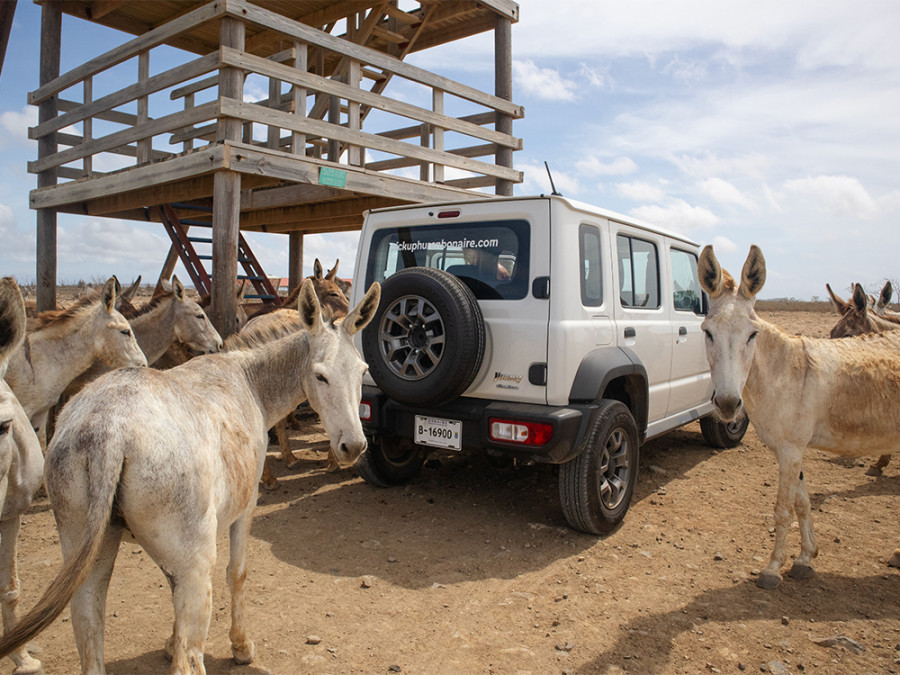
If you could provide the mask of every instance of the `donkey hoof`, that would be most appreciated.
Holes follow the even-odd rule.
[[[271,481],[263,481],[263,485],[264,489],[271,492],[277,490],[280,485],[278,480],[273,478]]]
[[[13,672],[13,675],[43,675],[44,671],[40,661],[30,656],[22,658]]]
[[[781,574],[764,571],[760,573],[760,574],[757,580],[757,586],[766,590],[771,590],[776,588],[781,583],[782,579]]]
[[[254,644],[252,640],[247,640],[244,644],[240,645],[232,644],[232,650],[234,661],[239,665],[245,665],[249,664],[253,661],[255,653]]]
[[[893,553],[891,558],[889,559],[888,563],[889,567],[900,568],[900,548]]]
[[[883,475],[883,471],[881,468],[874,465],[870,465],[865,472],[865,475],[879,477]]]
[[[811,578],[815,576],[815,571],[810,565],[799,563],[794,563],[788,575],[793,578],[802,580]]]

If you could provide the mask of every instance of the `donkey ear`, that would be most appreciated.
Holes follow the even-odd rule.
[[[846,308],[849,306],[848,303],[834,293],[832,289],[828,283],[826,283],[826,288],[829,295],[831,305],[838,314],[843,314]]]
[[[318,258],[316,258],[314,264],[314,275],[317,280],[321,281],[323,278],[323,268]]]
[[[357,306],[348,315],[343,322],[343,327],[349,335],[353,335],[364,327],[372,320],[379,305],[381,288],[377,282],[373,282],[363,298]]]
[[[712,245],[706,245],[703,249],[699,258],[698,269],[701,287],[712,298],[719,297],[724,291],[724,287],[722,270],[715,256]]]
[[[139,288],[142,277],[140,274],[130,287],[124,290],[119,293],[119,299],[122,300],[130,301],[131,299]]]
[[[24,299],[15,280],[10,277],[5,277],[0,280],[0,378],[5,367],[5,362],[8,357],[24,340],[26,333],[26,319]]]
[[[298,310],[302,326],[312,334],[316,334],[323,324],[321,313],[320,305],[313,286],[313,282],[308,278],[303,280],[300,288],[298,300]]]
[[[101,293],[101,301],[105,307],[107,312],[111,312],[115,306],[117,290],[119,286],[118,280],[113,275],[105,284]]]
[[[893,291],[891,282],[887,281],[884,286],[880,294],[878,304],[882,307],[886,307],[890,302],[892,297]]]
[[[766,266],[764,257],[759,247],[755,245],[751,245],[750,251],[742,269],[741,283],[739,289],[739,293],[745,298],[752,301],[762,288],[766,279]]]
[[[868,298],[863,288],[859,283],[855,283],[853,293],[852,300],[855,311],[860,314],[865,314],[868,307]]]
[[[336,259],[335,265],[326,273],[325,278],[326,280],[333,281],[337,272],[338,267],[339,263],[339,259]]]
[[[244,279],[237,285],[236,292],[236,298],[238,301],[242,301],[249,285],[246,279]]]
[[[183,302],[184,300],[184,287],[178,278],[177,275],[173,275],[172,280],[172,286],[174,294],[177,300]]]

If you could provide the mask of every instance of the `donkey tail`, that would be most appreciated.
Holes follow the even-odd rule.
[[[92,451],[88,463],[88,482],[90,493],[87,523],[82,540],[67,556],[56,576],[34,607],[0,638],[0,659],[22,646],[52,624],[65,608],[78,588],[87,577],[99,552],[105,532],[110,522],[113,505],[124,461],[124,453],[107,446],[100,452]],[[52,454],[58,444],[53,444],[48,451],[47,461],[53,462]]]

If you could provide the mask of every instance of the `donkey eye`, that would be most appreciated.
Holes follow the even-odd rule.
[[[707,340],[711,343],[715,342],[712,335],[708,330],[704,330],[705,335]]]
[[[127,337],[131,336],[131,330],[129,329],[124,329],[120,331],[121,334]]]
[[[0,424],[0,436],[4,436],[8,434],[11,426],[11,421],[5,421]]]
[[[328,380],[324,375],[320,374],[316,374],[316,379],[319,381],[327,384]]]
[[[750,336],[748,339],[748,344],[755,340],[758,334],[758,331],[754,331]]]
[[[204,318],[204,314],[201,313],[201,314],[196,315],[195,318],[202,321]]]

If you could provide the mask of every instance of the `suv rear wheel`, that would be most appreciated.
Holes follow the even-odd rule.
[[[404,403],[425,406],[441,405],[460,396],[471,384],[481,365],[486,342],[484,322],[479,305],[471,291],[461,280],[445,271],[421,267],[402,269],[386,279],[382,287],[380,305],[373,320],[363,331],[362,341],[364,355],[375,383],[391,398]]]
[[[701,432],[707,444],[715,448],[732,448],[740,445],[749,425],[749,420],[746,411],[742,410],[739,416],[730,422],[723,422],[714,415],[709,415],[700,419]]]
[[[559,489],[562,509],[570,527],[592,534],[608,534],[619,526],[628,510],[638,475],[639,449],[637,426],[629,409],[620,401],[604,399],[600,403],[589,433],[578,456],[559,466]]]
[[[373,439],[357,461],[355,468],[358,475],[371,485],[386,488],[404,484],[414,477],[421,469],[424,463],[426,453],[410,439],[396,436],[380,435]]]

